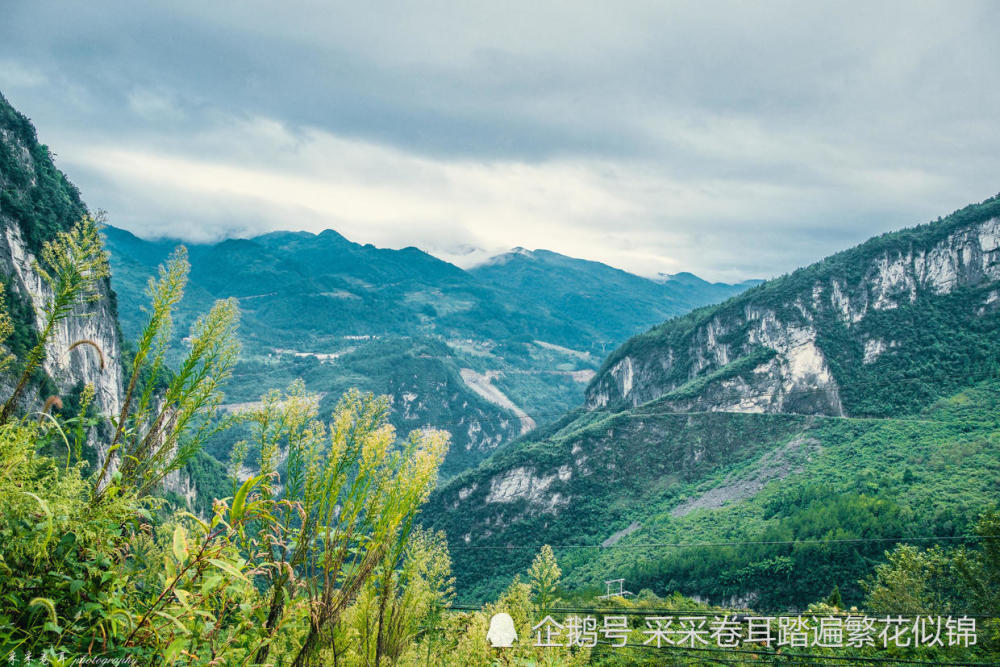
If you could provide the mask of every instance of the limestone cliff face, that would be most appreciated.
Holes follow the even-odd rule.
[[[917,303],[921,299],[950,294],[965,287],[986,287],[1000,280],[1000,215],[965,224],[933,225],[883,237],[731,299],[723,305],[668,322],[626,344],[611,357],[587,390],[586,405],[589,409],[635,406],[659,398],[668,406],[682,411],[790,412],[831,415],[844,415],[838,378],[831,367],[829,344],[823,334],[834,328],[864,352],[854,363],[869,364],[896,351],[894,341],[869,324],[881,313]],[[994,290],[983,298],[976,314],[981,315],[999,300]],[[773,351],[771,355],[760,355],[761,348]]]
[[[117,414],[121,407],[122,387],[121,347],[117,327],[117,318],[108,283],[104,281],[99,301],[79,306],[71,316],[59,323],[49,341],[42,369],[53,379],[61,393],[67,393],[80,383],[92,383],[96,390],[95,405],[103,415]],[[35,316],[33,324],[37,330],[44,325],[43,308],[53,295],[35,269],[35,255],[27,248],[19,229],[0,217],[2,232],[0,239],[0,269],[12,283],[5,286],[30,302]],[[91,340],[103,351],[103,362],[100,354],[90,346],[81,346],[69,351],[70,345],[79,340]]]
[[[36,253],[44,241],[69,228],[85,214],[87,210],[76,189],[54,165],[47,148],[39,144],[31,123],[15,110],[0,95],[0,277],[11,296],[30,306],[30,312],[20,324],[38,330],[44,321],[43,308],[51,296],[51,292],[36,270]],[[60,394],[65,394],[81,383],[93,383],[96,390],[95,406],[105,414],[118,413],[122,398],[121,349],[115,300],[108,280],[100,286],[100,298],[95,302],[79,306],[72,315],[59,324],[49,342],[43,370],[54,382]],[[102,350],[104,360],[91,346],[81,346],[70,351],[71,344],[80,340],[90,340]],[[25,395],[26,407],[36,404],[40,397]]]
[[[9,302],[16,300],[25,305],[24,312],[13,313],[20,327],[38,330],[44,325],[44,308],[53,295],[36,268],[37,254],[43,243],[76,223],[87,211],[78,191],[55,166],[47,148],[39,143],[31,122],[16,110],[0,95],[0,277]],[[58,394],[64,397],[88,382],[95,386],[95,408],[105,416],[118,415],[123,399],[123,381],[122,350],[116,301],[109,279],[100,284],[98,300],[77,306],[71,316],[58,323],[48,342],[42,369],[54,383]],[[186,469],[173,472],[164,482],[164,489],[180,494],[191,504],[197,492]],[[24,392],[20,409],[25,411],[37,408],[45,397],[39,394],[35,386]],[[19,367],[0,378],[0,401],[5,400],[16,384]],[[99,465],[106,455],[107,438],[92,434]],[[100,354],[89,344],[70,349],[74,342],[87,339],[100,348]]]

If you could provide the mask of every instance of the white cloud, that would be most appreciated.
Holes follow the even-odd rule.
[[[738,121],[722,118],[678,137],[723,164],[743,164],[748,151],[759,161],[790,171],[806,168],[814,172],[804,183],[759,177],[740,168],[730,177],[678,173],[649,159],[556,158],[541,161],[479,160],[422,156],[397,148],[308,128],[293,132],[274,118],[229,118],[175,143],[173,152],[156,135],[129,144],[93,143],[79,136],[61,142],[63,159],[71,172],[83,174],[113,222],[141,234],[210,242],[230,235],[250,236],[275,229],[335,229],[354,240],[389,247],[416,246],[466,267],[513,246],[554,249],[565,254],[601,261],[646,275],[690,269],[716,279],[739,279],[789,270],[801,261],[802,249],[814,246],[815,218],[835,209],[844,190],[870,199],[869,206],[917,199],[931,207],[950,190],[948,180],[914,166],[883,166],[862,148],[808,145],[809,137],[760,128],[742,133]],[[877,228],[848,226],[842,234],[856,241],[894,226],[888,219]],[[821,157],[820,163],[803,168],[795,159],[805,153]]]
[[[690,270],[718,280],[782,273],[888,229],[923,222],[995,193],[1000,165],[1000,128],[993,117],[1000,106],[1000,44],[991,30],[1000,16],[997,3],[898,2],[830,3],[544,3],[388,5],[377,12],[365,4],[314,2],[285,6],[249,0],[240,9],[200,1],[93,8],[41,1],[17,6],[0,32],[0,86],[16,88],[13,102],[32,118],[92,207],[109,209],[113,222],[140,232],[205,240],[286,228],[334,228],[355,240],[393,247],[414,244],[464,265],[512,246],[543,247],[645,273]]]
[[[186,115],[176,100],[168,93],[148,88],[136,87],[129,92],[127,96],[128,105],[131,110],[146,121],[155,122],[169,122],[183,119]]]
[[[28,88],[46,85],[49,81],[47,76],[38,68],[31,67],[12,59],[0,59],[0,89],[5,90],[19,88]]]

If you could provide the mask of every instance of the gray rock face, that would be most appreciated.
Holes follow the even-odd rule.
[[[60,394],[65,394],[79,383],[93,383],[96,390],[95,405],[105,415],[119,412],[122,396],[121,349],[116,311],[109,281],[105,280],[100,287],[100,298],[95,302],[79,306],[70,317],[60,322],[49,341],[42,368],[55,383]],[[26,242],[20,226],[10,211],[0,209],[0,271],[5,277],[5,289],[17,294],[30,304],[34,315],[34,327],[37,331],[44,323],[43,308],[52,296],[51,291],[35,269],[36,258]],[[46,151],[40,152],[47,164],[36,163],[33,132],[27,133],[15,125],[0,128],[0,143],[13,160],[12,171],[21,173],[20,179],[14,178],[12,173],[0,173],[0,189],[13,200],[31,201],[30,194],[41,190],[43,195],[53,198],[66,197],[66,192],[49,192],[50,183],[39,184],[38,174],[55,170]],[[88,340],[101,349],[101,354],[87,344],[70,350],[73,343],[80,340]],[[77,198],[76,203],[81,216],[86,210]],[[0,105],[7,106],[6,100],[0,97]]]
[[[892,310],[916,301],[920,294],[946,295],[960,287],[1000,280],[1000,218],[994,217],[979,223],[960,228],[923,247],[912,242],[905,251],[885,252],[869,257],[863,271],[852,279],[845,275],[827,275],[786,296],[781,305],[758,306],[751,292],[735,298],[684,332],[676,322],[664,324],[657,343],[624,348],[590,384],[585,398],[588,409],[635,406],[661,397],[678,410],[757,412],[795,412],[809,414],[844,415],[839,388],[818,338],[818,323],[838,319],[848,330],[857,331],[874,312]],[[872,363],[894,346],[893,341],[871,338],[858,340],[864,351],[864,364]],[[777,352],[771,359],[752,368],[739,368],[739,372],[726,373],[751,357],[762,346]],[[685,395],[684,386],[699,380],[705,381],[692,396]],[[679,358],[688,361],[687,372],[679,378],[674,366]]]
[[[36,256],[32,249],[38,245],[27,243],[25,236],[42,229],[65,228],[76,214],[82,216],[86,210],[75,189],[55,168],[47,150],[39,146],[29,123],[15,112],[0,95],[0,116],[7,126],[0,126],[0,148],[8,157],[0,171],[0,192],[30,213],[26,216],[0,206],[0,276],[6,292],[15,295],[30,307],[29,322],[23,322],[38,331],[45,325],[44,307],[52,299],[52,292],[36,269]],[[108,279],[99,286],[97,300],[77,306],[69,317],[58,323],[48,341],[42,369],[54,383],[58,394],[64,397],[81,384],[92,384],[95,389],[94,406],[104,416],[117,416],[123,404],[123,382],[122,350],[115,299]],[[185,470],[172,472],[164,482],[165,490],[176,492],[191,504],[197,492]],[[16,367],[0,377],[0,400],[6,400],[16,385],[21,368]],[[19,409],[23,411],[37,410],[42,400],[35,387],[23,392]],[[90,434],[100,467],[106,455],[108,438],[97,435],[98,428]],[[33,211],[35,200],[63,202],[68,205],[57,215],[43,207]],[[78,340],[91,343],[70,349]]]
[[[121,347],[117,329],[117,318],[111,298],[109,285],[106,280],[100,289],[100,299],[95,302],[78,306],[70,317],[58,323],[49,341],[43,367],[62,393],[70,391],[78,383],[92,383],[96,388],[95,404],[101,413],[107,415],[117,414],[121,407],[122,387]],[[52,297],[51,291],[34,268],[35,257],[27,247],[18,228],[0,216],[0,222],[3,226],[0,236],[0,270],[12,277],[12,284],[5,287],[16,292],[31,302],[35,316],[34,328],[39,329],[44,325],[44,306]],[[73,343],[80,340],[93,341],[100,349],[104,357],[90,346],[85,345],[69,350]]]

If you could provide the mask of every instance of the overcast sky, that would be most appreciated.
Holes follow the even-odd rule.
[[[91,208],[108,210],[110,223],[147,237],[170,236],[202,242],[280,229],[337,230],[353,240],[391,247],[414,245],[464,266],[512,247],[545,248],[647,274],[688,270],[718,281],[774,276],[883,232],[927,221],[1000,192],[1000,2],[599,2],[368,3],[298,2],[60,2],[5,0],[0,8],[0,92],[31,119]]]

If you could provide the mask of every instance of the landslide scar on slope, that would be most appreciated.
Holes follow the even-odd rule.
[[[762,490],[767,483],[777,479],[783,479],[791,474],[801,472],[805,463],[820,452],[821,446],[817,439],[799,435],[784,445],[764,454],[748,477],[736,478],[735,474],[728,475],[721,485],[711,489],[697,497],[686,501],[671,510],[671,517],[683,517],[698,509],[718,509],[728,503],[748,499]]]

